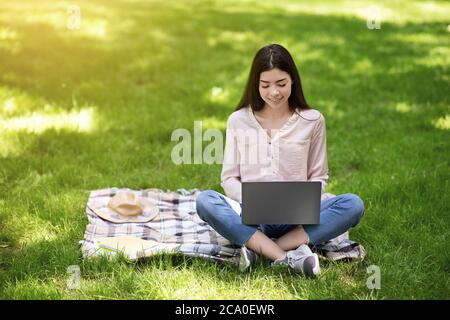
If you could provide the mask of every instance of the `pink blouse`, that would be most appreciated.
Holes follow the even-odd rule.
[[[242,203],[241,190],[241,181],[320,181],[322,185],[322,195],[325,191],[328,179],[328,169],[326,143],[326,129],[324,116],[317,110],[313,109],[297,111],[288,119],[281,129],[271,132],[270,137],[259,123],[250,107],[246,107],[232,113],[228,119],[226,133],[226,141],[224,153],[224,160],[221,175],[221,184],[227,196]]]

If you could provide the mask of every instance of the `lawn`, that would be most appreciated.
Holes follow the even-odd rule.
[[[380,29],[368,29],[367,10],[373,3],[369,1],[204,1],[121,1],[93,0],[62,1],[0,0],[0,299],[445,299],[450,299],[449,204],[450,88],[450,3],[442,1],[377,1],[381,19]],[[230,266],[192,258],[161,256],[137,262],[101,259],[89,261],[82,259],[78,241],[82,239],[87,220],[84,212],[89,190],[111,187],[178,189],[214,189],[220,192],[220,164],[175,165],[171,160],[171,133],[177,128],[186,128],[193,133],[194,121],[203,121],[203,129],[216,128],[224,131],[227,118],[239,101],[254,54],[263,45],[276,42],[284,45],[292,53],[300,72],[307,101],[326,117],[330,177],[328,191],[335,194],[356,193],[365,201],[366,213],[359,226],[351,231],[351,238],[362,243],[367,251],[366,259],[358,263],[322,263],[322,273],[318,279],[306,279],[287,272],[271,270],[264,262],[243,274]],[[67,267],[77,264],[81,270],[81,288],[67,289]],[[379,289],[369,289],[367,268],[372,265],[380,267],[381,285]],[[80,29],[73,25],[74,12],[67,9],[77,4],[81,14]]]

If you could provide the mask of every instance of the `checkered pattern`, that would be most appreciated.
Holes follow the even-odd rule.
[[[137,259],[143,256],[149,256],[163,252],[172,252],[222,262],[229,262],[239,266],[240,252],[240,247],[232,244],[218,233],[197,215],[195,200],[201,190],[195,189],[179,189],[175,192],[161,190],[155,188],[139,190],[112,188],[91,191],[86,208],[86,212],[89,222],[85,230],[84,240],[80,241],[83,257],[90,257],[105,254],[115,254],[114,250],[101,245],[101,240],[110,237],[132,236],[155,243],[144,252],[127,252],[129,259]],[[154,220],[144,223],[129,223],[117,224],[103,219],[96,215],[93,210],[101,210],[105,208],[112,197],[119,191],[130,191],[135,192],[137,196],[147,198],[154,201],[159,209],[159,213]],[[349,240],[347,232],[317,247],[318,254],[327,259],[338,260],[344,259],[357,260],[362,260],[365,255],[364,249],[359,243]],[[335,196],[331,194],[324,194],[322,199]]]
[[[173,252],[179,252],[191,256],[195,256],[229,263],[238,264],[240,252],[240,247],[232,244],[213,229],[197,215],[195,201],[200,191],[196,189],[188,190],[180,189],[175,192],[167,192],[156,188],[141,190],[136,190],[112,188],[107,189],[95,190],[90,193],[86,208],[86,212],[89,222],[87,226],[82,244],[82,252],[85,257],[98,255],[105,252],[95,240],[104,237],[134,236],[146,240],[157,241],[160,245],[153,249],[148,255],[156,254],[167,249]],[[94,213],[93,209],[102,210],[113,196],[120,191],[133,191],[140,197],[148,198],[154,201],[159,209],[159,215],[154,219],[145,223],[129,223],[117,224],[104,220]],[[133,254],[130,258],[136,257]]]

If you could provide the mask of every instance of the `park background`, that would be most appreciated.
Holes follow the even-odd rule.
[[[450,3],[443,1],[237,1],[233,0],[149,1],[86,0],[68,1],[0,0],[0,299],[425,299],[450,299],[449,209],[450,49]],[[253,56],[259,48],[269,43],[281,43],[292,53],[300,72],[307,101],[326,117],[330,174],[328,191],[335,194],[356,193],[365,201],[366,213],[359,226],[351,231],[351,238],[362,243],[367,251],[366,259],[359,263],[323,263],[321,277],[311,280],[260,265],[248,272],[241,273],[232,267],[192,258],[160,256],[133,264],[122,259],[86,261],[82,259],[78,241],[82,239],[87,220],[84,212],[89,190],[111,187],[178,189],[214,189],[220,192],[220,165],[174,165],[170,156],[174,143],[169,140],[175,128],[186,128],[192,132],[194,121],[203,120],[203,129],[216,128],[224,132],[227,118],[236,106],[242,93]],[[67,268],[71,265],[80,265],[82,281],[79,290],[67,288]],[[367,267],[377,265],[381,272],[381,289],[367,288]],[[380,12],[380,29],[367,27],[372,5]],[[80,12],[79,26],[73,18],[77,7]]]

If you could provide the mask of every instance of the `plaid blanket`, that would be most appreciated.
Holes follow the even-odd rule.
[[[139,190],[112,188],[91,191],[86,207],[86,214],[89,222],[84,235],[84,240],[80,241],[82,253],[85,258],[101,255],[115,256],[121,250],[129,259],[133,260],[165,252],[174,253],[181,253],[188,256],[199,257],[220,262],[228,262],[238,266],[240,255],[240,247],[232,244],[218,233],[197,215],[195,203],[196,198],[201,191],[197,189],[179,189],[175,192],[155,188]],[[145,223],[130,223],[116,224],[103,219],[95,214],[96,209],[101,209],[106,206],[111,198],[119,191],[133,191],[140,197],[146,197],[154,200],[159,209],[159,215],[154,219]],[[364,250],[360,244],[348,239],[348,232],[324,244],[317,247],[324,258],[338,260],[346,258],[355,259],[364,259]],[[330,194],[324,194],[322,199],[334,196]]]

